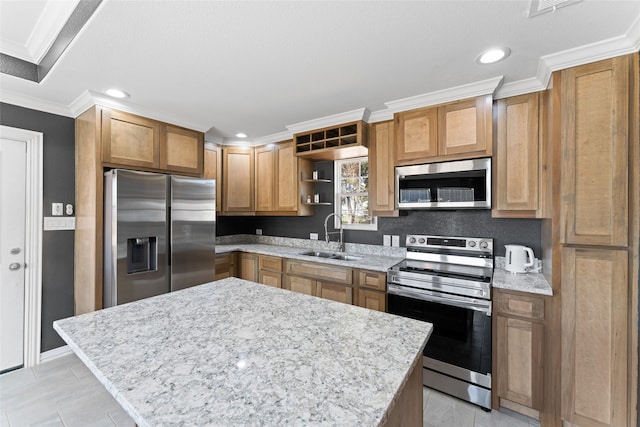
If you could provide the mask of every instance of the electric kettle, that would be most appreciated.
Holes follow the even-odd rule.
[[[505,269],[510,272],[515,273],[527,273],[527,267],[533,267],[535,260],[534,254],[532,249],[521,245],[508,244],[504,246],[506,250],[505,257]]]

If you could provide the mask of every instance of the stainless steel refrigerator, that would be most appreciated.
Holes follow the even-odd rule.
[[[209,282],[215,280],[215,181],[143,172],[115,169],[105,173],[104,190],[104,285],[103,302],[105,308]]]

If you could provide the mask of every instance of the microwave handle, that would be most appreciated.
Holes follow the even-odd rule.
[[[425,301],[439,303],[452,306],[484,312],[487,316],[491,316],[491,301],[484,301],[461,299],[450,296],[446,297],[442,297],[428,291],[420,291],[390,283],[388,285],[388,293],[391,294],[415,299]]]

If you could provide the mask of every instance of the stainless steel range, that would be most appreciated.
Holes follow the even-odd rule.
[[[423,379],[424,385],[468,401],[489,410],[491,406],[491,285],[494,264],[493,239],[418,235],[408,235],[406,239],[407,255],[405,260],[391,268],[388,273],[388,312],[429,322],[435,326],[425,349]]]

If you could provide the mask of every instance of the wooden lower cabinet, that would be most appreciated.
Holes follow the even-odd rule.
[[[270,286],[279,288],[283,288],[282,262],[282,258],[273,256],[259,255],[258,260],[258,282]]]
[[[538,412],[544,410],[544,374],[545,342],[545,299],[541,296],[517,292],[511,293],[496,289],[494,293],[494,349],[495,365],[494,380],[497,406],[504,406],[537,418]],[[511,405],[512,402],[522,407]]]
[[[342,284],[330,283],[331,282],[317,281],[317,296],[334,301],[340,302],[348,304],[353,304],[353,288]]]
[[[386,280],[386,273],[366,270],[359,270],[356,275],[357,279],[357,305],[361,307],[367,308],[379,311],[386,312],[387,307]]]
[[[242,279],[251,281],[258,282],[258,255],[250,253],[239,253],[239,268],[238,277]]]
[[[632,356],[629,351],[628,342],[629,288],[627,276],[629,251],[603,248],[566,248],[562,249],[562,347],[561,375],[562,393],[562,418],[571,423],[582,426],[628,426],[628,390],[631,379],[629,361]]]
[[[315,280],[307,278],[295,276],[286,276],[285,283],[284,287],[289,290],[296,292],[305,294],[313,296],[317,296],[317,284]]]
[[[236,252],[229,252],[231,253],[216,254],[215,263],[215,280],[219,280],[230,277],[235,277]]]

